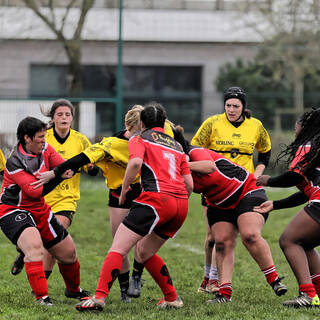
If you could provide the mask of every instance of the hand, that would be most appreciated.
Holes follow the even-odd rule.
[[[131,188],[129,185],[127,189],[126,187],[126,189],[122,187],[121,193],[119,199],[119,205],[125,204],[124,203],[126,199],[126,195],[129,190],[131,190]]]
[[[255,206],[254,208],[254,212],[263,213],[267,213],[273,210],[273,202],[272,200],[268,200],[266,201],[259,206]]]
[[[41,172],[43,173],[38,173],[38,175],[36,177],[38,180],[30,184],[30,185],[34,186],[33,189],[36,189],[40,187],[51,180],[51,179],[55,178],[55,174],[52,169],[51,171]]]
[[[270,177],[269,175],[262,175],[258,177],[257,180],[256,185],[259,186],[266,186]]]
[[[60,176],[64,179],[69,179],[73,177],[74,173],[75,172],[70,169],[67,170]]]
[[[92,170],[94,168],[94,164],[92,163],[88,163],[86,166],[88,171]]]

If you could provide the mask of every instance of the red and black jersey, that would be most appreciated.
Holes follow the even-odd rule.
[[[159,127],[144,131],[141,135],[132,137],[129,142],[130,159],[138,157],[144,160],[141,169],[141,180],[143,191],[158,192],[170,194],[177,197],[187,198],[188,196],[184,181],[183,175],[191,174],[187,163],[186,156],[180,144],[168,135],[164,133],[163,129]]]
[[[32,213],[39,213],[46,211],[48,206],[45,202],[42,194],[43,190],[43,186],[42,186],[35,190],[30,184],[36,181],[36,177],[38,173],[48,171],[65,161],[50,145],[46,144],[42,152],[38,155],[30,154],[26,152],[20,144],[15,147],[13,152],[7,161],[6,168],[4,174],[2,189],[0,196],[0,217],[10,212],[15,208],[23,209],[31,212]]]
[[[245,195],[252,191],[263,188],[256,186],[256,179],[253,174],[251,174],[244,168],[214,151],[198,147],[192,147],[189,153],[190,161],[212,160],[216,163],[217,170],[210,174],[200,174],[193,172],[192,173],[194,184],[194,192],[203,193],[209,205],[223,209],[231,209],[236,207],[236,206]]]
[[[309,152],[311,147],[310,143],[305,145],[299,147],[293,160],[290,165],[290,170],[298,173],[304,177],[304,179],[301,183],[297,185],[297,188],[303,192],[309,199],[309,201],[314,200],[320,200],[320,166],[314,169],[314,176],[311,182],[297,166],[297,164],[301,161],[305,154]]]

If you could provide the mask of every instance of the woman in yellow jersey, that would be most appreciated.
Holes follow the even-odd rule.
[[[213,150],[223,155],[237,164],[242,166],[257,177],[261,175],[268,164],[271,153],[271,145],[270,138],[266,130],[258,119],[251,117],[250,111],[246,108],[247,100],[245,92],[239,87],[231,87],[224,93],[224,105],[225,113],[214,115],[204,121],[193,138],[191,144]],[[209,227],[207,223],[207,231],[205,243],[205,255],[204,278],[197,292],[214,292],[218,291],[218,281],[217,269],[215,264],[214,239]],[[258,162],[255,169],[253,161],[253,153],[256,148],[258,155]],[[207,209],[204,198],[203,201],[204,214],[207,222]]]
[[[5,158],[1,149],[0,150],[0,175],[3,175],[6,163],[6,162]]]
[[[91,144],[87,137],[71,128],[74,114],[74,108],[70,101],[63,99],[56,100],[48,112],[41,111],[51,119],[49,125],[46,136],[46,141],[66,160],[78,154],[90,146]],[[56,217],[66,230],[71,225],[74,213],[76,212],[77,202],[80,198],[80,173],[76,173],[72,178],[63,181],[55,189],[45,196],[46,203],[49,204]],[[49,278],[56,260],[46,251],[44,255],[44,268],[47,279]],[[23,266],[23,257],[21,253],[17,258],[12,268],[12,274],[18,274]],[[91,175],[96,175],[99,169],[90,163],[85,169]]]

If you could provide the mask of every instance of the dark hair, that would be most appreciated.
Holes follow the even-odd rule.
[[[309,145],[311,146],[309,150],[296,165],[295,167],[302,171],[308,179],[312,180],[314,173],[314,169],[319,166],[320,162],[320,108],[312,108],[312,110],[304,113],[299,117],[298,121],[301,125],[301,130],[296,137],[295,140],[282,151],[278,154],[277,161],[278,162],[282,161],[288,164],[291,163],[295,156],[299,147]]]
[[[140,117],[146,128],[147,129],[149,129],[155,127],[164,127],[164,125],[166,118],[166,112],[164,108],[160,103],[154,102],[149,102],[149,103],[145,105],[143,110],[141,112]]]
[[[42,129],[47,129],[47,124],[38,119],[33,117],[27,117],[20,121],[20,122],[18,126],[16,135],[17,137],[18,142],[24,146],[25,145],[25,141],[24,136],[26,135],[32,139],[34,139],[33,138],[37,132],[44,130]]]
[[[43,108],[44,107],[40,106],[41,113],[47,117],[50,117],[51,119],[52,120],[54,116],[56,109],[62,106],[64,106],[69,107],[69,108],[71,112],[72,116],[74,116],[75,111],[74,107],[70,101],[66,99],[59,99],[55,101],[54,101],[51,107],[48,111],[43,110]],[[54,125],[52,121],[50,121],[48,127],[49,125],[49,128],[53,127]]]
[[[242,113],[243,114],[248,118],[252,117],[251,116],[251,111],[248,109],[246,109],[247,101],[246,93],[244,91],[241,87],[229,87],[224,93],[224,106],[226,102],[229,99],[235,98],[240,100],[243,106]]]

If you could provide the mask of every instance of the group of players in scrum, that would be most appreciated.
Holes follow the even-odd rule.
[[[130,297],[139,297],[141,288],[141,277],[145,267],[159,286],[164,296],[158,303],[159,308],[181,308],[184,302],[177,294],[166,265],[157,252],[167,239],[174,237],[187,217],[188,207],[188,198],[193,191],[202,194],[207,228],[205,276],[198,291],[213,291],[216,296],[207,303],[231,303],[235,243],[239,232],[243,243],[264,274],[267,281],[278,296],[285,294],[287,289],[278,276],[268,244],[261,235],[261,230],[271,210],[296,206],[308,201],[308,203],[289,224],[281,236],[280,245],[298,282],[299,296],[282,303],[286,306],[301,307],[320,306],[320,258],[315,246],[319,246],[320,208],[320,165],[320,109],[314,109],[303,114],[297,122],[295,140],[279,155],[279,159],[285,157],[290,166],[288,172],[278,177],[271,178],[261,174],[268,163],[271,147],[269,136],[260,121],[252,117],[246,106],[246,95],[240,87],[231,87],[224,94],[225,113],[208,118],[201,126],[190,144],[183,137],[181,130],[166,119],[166,112],[160,104],[153,102],[143,106],[135,106],[126,113],[125,123],[126,129],[93,145],[84,136],[70,128],[73,116],[73,108],[68,100],[57,100],[47,115],[51,117],[52,127],[47,131],[47,125],[36,118],[28,117],[19,122],[17,133],[18,143],[7,161],[0,198],[0,225],[2,230],[20,252],[10,272],[17,275],[24,266],[37,303],[45,305],[53,305],[48,293],[47,279],[50,275],[56,258],[66,286],[65,293],[66,297],[82,299],[76,306],[77,311],[103,310],[108,294],[115,279],[119,280],[122,301],[130,301]],[[80,288],[80,267],[72,238],[67,231],[76,210],[76,202],[79,198],[79,168],[84,167],[93,175],[98,173],[97,165],[103,170],[109,190],[109,209],[111,229],[114,240],[103,264],[95,294],[91,297],[88,292]],[[262,185],[285,187],[296,185],[300,191],[288,198],[276,201],[268,201]],[[133,273],[130,279],[128,253],[134,247]],[[253,151],[255,147],[259,153],[257,167],[253,166]],[[231,146],[220,141],[233,141]]]

